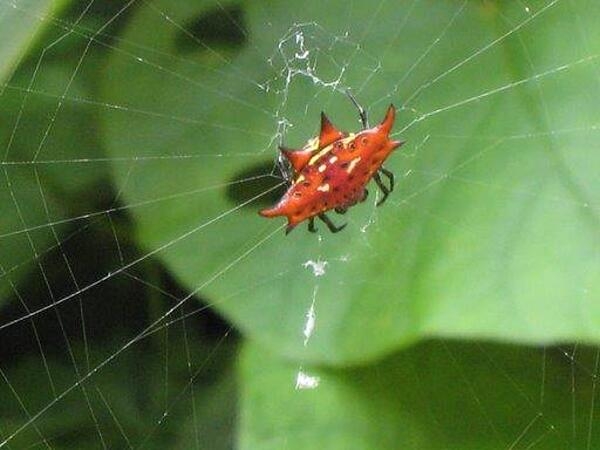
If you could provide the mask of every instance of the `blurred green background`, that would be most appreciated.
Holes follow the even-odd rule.
[[[393,449],[600,449],[597,400],[600,328],[600,107],[600,4],[583,0],[497,1],[293,2],[0,0],[0,395],[0,445],[8,448]],[[274,164],[278,143],[297,148],[315,134],[322,109],[340,129],[356,131],[360,124],[344,89],[351,89],[377,123],[390,102],[399,108],[394,135],[408,143],[385,163],[396,174],[397,188],[382,208],[375,208],[375,187],[369,200],[333,220],[349,224],[342,234],[331,235],[322,224],[316,237],[300,227],[286,237],[279,221],[260,218],[256,211],[278,200],[283,188]],[[308,339],[302,334],[312,305],[317,325]],[[319,386],[301,390],[296,382],[304,373]]]

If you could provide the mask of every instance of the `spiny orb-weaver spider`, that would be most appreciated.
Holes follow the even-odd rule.
[[[403,141],[390,140],[389,135],[395,121],[395,106],[390,105],[382,122],[370,129],[368,124],[367,113],[348,91],[349,97],[358,110],[363,129],[357,133],[349,133],[340,131],[334,127],[325,114],[321,112],[321,126],[319,136],[311,138],[299,151],[280,146],[280,151],[289,164],[281,160],[280,168],[284,177],[288,183],[288,189],[279,201],[274,207],[261,210],[259,214],[266,217],[286,216],[288,221],[286,234],[302,221],[308,219],[308,231],[317,232],[314,222],[316,216],[325,223],[331,232],[335,233],[342,230],[346,225],[336,226],[325,213],[332,209],[339,214],[345,214],[349,208],[359,202],[363,202],[368,196],[366,185],[373,178],[383,195],[376,205],[380,206],[394,189],[394,174],[382,166],[384,162],[394,149],[402,145]],[[388,185],[384,184],[382,175],[388,179]]]

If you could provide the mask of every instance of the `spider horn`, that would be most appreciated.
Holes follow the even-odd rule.
[[[389,141],[392,149],[395,149],[401,146],[405,143],[405,141],[401,141],[391,140]]]
[[[386,135],[389,134],[393,126],[395,119],[395,108],[393,104],[390,104],[390,105],[382,122],[379,126],[380,130],[386,134]]]
[[[323,148],[335,141],[343,137],[343,133],[340,131],[333,125],[324,112],[321,112],[321,126],[319,138],[319,149]]]
[[[259,211],[259,214],[264,217],[270,218],[279,216],[284,215],[284,213],[279,205],[270,208],[266,208]]]
[[[296,150],[288,148],[283,146],[279,146],[279,149],[283,155],[287,158],[296,172],[301,171],[303,167],[305,167],[313,153],[312,150]]]

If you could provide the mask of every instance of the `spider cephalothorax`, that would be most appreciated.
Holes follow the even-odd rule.
[[[332,232],[340,231],[346,224],[336,227],[325,213],[330,210],[343,215],[352,205],[365,200],[368,194],[366,186],[372,178],[384,194],[377,204],[381,205],[395,186],[393,173],[385,169],[382,164],[394,149],[401,146],[404,142],[390,140],[389,135],[395,120],[395,107],[390,105],[382,122],[371,129],[368,126],[366,113],[351,96],[352,100],[359,109],[363,129],[356,133],[342,132],[335,128],[324,113],[321,114],[321,127],[319,136],[310,139],[302,149],[296,150],[280,147],[281,154],[289,161],[293,172],[290,177],[290,186],[275,207],[261,210],[260,214],[265,217],[287,216],[287,234],[299,223],[308,219],[308,229],[312,232],[316,231],[314,220],[316,216],[325,223]],[[382,175],[388,179],[387,186],[382,179]]]

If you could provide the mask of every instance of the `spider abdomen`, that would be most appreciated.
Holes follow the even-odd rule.
[[[286,216],[288,220],[287,233],[299,223],[317,216],[323,219],[323,214],[330,210],[343,211],[366,198],[366,185],[377,174],[385,160],[394,149],[400,146],[402,142],[389,140],[389,133],[393,125],[395,113],[395,108],[391,104],[382,123],[372,128],[363,130],[358,133],[343,133],[334,128],[323,113],[319,139],[312,138],[299,152],[281,148],[282,153],[287,157],[295,171],[293,181],[284,195],[274,207],[262,210],[260,214],[266,217]]]

